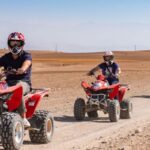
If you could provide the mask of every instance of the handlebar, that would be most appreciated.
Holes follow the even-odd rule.
[[[96,75],[95,72],[89,71],[91,72],[89,72],[85,75],[90,76],[94,76],[96,79]]]
[[[89,76],[94,76],[97,80],[97,77],[100,75],[96,76],[95,72],[91,72],[91,71],[86,74]],[[118,75],[116,75],[113,73],[109,76],[113,77],[118,78]],[[102,75],[103,76],[106,78],[106,76]]]
[[[12,69],[10,70],[6,70],[5,73],[10,74],[16,74],[17,72],[17,70],[16,69]]]
[[[0,73],[0,79],[1,79],[8,76],[9,75],[14,75],[18,72],[17,71],[16,69],[9,69],[5,70],[1,70],[3,71]]]

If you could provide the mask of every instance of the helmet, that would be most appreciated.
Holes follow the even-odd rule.
[[[15,32],[11,33],[8,37],[8,42],[7,40],[8,47],[10,51],[13,55],[17,55],[18,54],[23,50],[23,46],[25,45],[25,39],[23,34],[18,32]]]
[[[103,56],[104,61],[106,62],[110,62],[114,59],[114,55],[112,51],[106,51]]]

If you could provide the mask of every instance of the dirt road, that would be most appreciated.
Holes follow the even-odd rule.
[[[117,138],[120,142],[119,138],[123,140],[127,138],[135,132],[135,130],[140,130],[147,126],[150,122],[150,118],[149,116],[150,112],[149,105],[150,107],[150,102],[148,94],[149,94],[148,90],[149,86],[144,86],[139,88],[144,80],[144,85],[148,81],[148,77],[137,82],[135,76],[131,84],[131,87],[135,87],[129,92],[128,97],[133,96],[132,100],[134,107],[133,118],[128,120],[121,120],[116,123],[110,123],[107,115],[104,115],[101,111],[99,115],[101,118],[94,120],[90,120],[87,118],[82,122],[76,122],[73,116],[73,106],[75,98],[78,96],[84,97],[84,93],[80,85],[80,79],[83,79],[82,73],[66,73],[64,76],[68,79],[65,84],[62,83],[64,79],[61,81],[59,74],[55,74],[55,78],[60,78],[58,83],[54,78],[55,84],[56,89],[52,89],[52,95],[51,99],[45,101],[43,105],[43,102],[40,107],[42,108],[46,108],[52,111],[55,121],[55,131],[54,135],[53,140],[50,144],[46,145],[36,145],[28,144],[23,146],[24,150],[31,147],[32,148],[36,147],[37,150],[43,149],[47,150],[48,149],[57,150],[61,149],[62,150],[72,150],[82,149],[80,150],[88,149],[92,149],[97,146],[99,150],[101,146],[103,150],[104,149],[118,149],[115,147],[124,147],[123,143],[119,143],[116,146]],[[131,139],[126,143],[125,146],[129,146]],[[139,79],[141,73],[137,74]],[[75,78],[71,78],[74,74]],[[135,144],[137,143],[132,142]]]
[[[129,52],[127,54],[121,53],[117,53],[117,57],[122,70],[122,74],[120,78],[120,83],[126,83],[131,85],[131,90],[127,93],[126,98],[132,97],[131,100],[134,106],[133,115],[132,119],[125,120],[121,119],[116,123],[110,123],[108,116],[103,114],[103,112],[99,112],[99,118],[94,120],[86,118],[84,121],[80,122],[75,121],[73,114],[73,108],[74,102],[77,97],[81,97],[85,98],[85,94],[83,90],[80,85],[82,80],[91,81],[95,79],[84,76],[88,70],[98,64],[99,60],[97,54],[86,54],[82,55],[78,54],[54,54],[54,58],[57,57],[56,60],[54,59],[52,53],[49,59],[48,54],[43,55],[41,60],[40,58],[41,54],[39,55],[38,53],[33,57],[38,58],[33,64],[33,72],[32,81],[34,87],[50,87],[50,98],[42,100],[38,108],[48,110],[53,114],[55,122],[55,129],[53,138],[51,143],[47,144],[40,145],[31,143],[27,133],[26,133],[24,144],[21,149],[25,150],[94,150],[104,149],[105,150],[114,150],[118,149],[123,150],[127,150],[131,149],[136,150],[150,150],[150,116],[149,118],[150,111],[150,87],[149,83],[150,71],[150,62],[149,60],[150,56],[150,52],[135,53],[137,54],[134,58]],[[77,61],[78,57],[81,59]],[[86,63],[86,58],[88,60]],[[83,56],[84,60],[82,60]]]
[[[40,149],[47,150],[86,150],[111,149],[115,150],[118,149],[148,149],[150,145],[148,145],[150,136],[145,134],[150,132],[150,128],[147,132],[150,122],[150,116],[149,118],[150,110],[150,99],[149,90],[150,86],[149,84],[150,68],[150,62],[145,59],[150,53],[146,54],[147,55],[142,54],[143,58],[142,59],[141,54],[137,54],[135,58],[131,58],[130,53],[126,59],[123,62],[124,54],[119,54],[121,58],[119,63],[122,69],[122,74],[120,78],[122,83],[127,83],[131,85],[131,90],[127,94],[127,98],[131,97],[134,107],[133,115],[132,119],[126,120],[120,120],[116,123],[110,123],[107,115],[104,115],[101,111],[99,114],[100,119],[92,120],[87,118],[82,122],[76,122],[73,116],[73,107],[75,99],[79,96],[85,98],[85,94],[80,86],[81,80],[91,81],[95,79],[84,76],[86,72],[96,64],[96,62],[89,64],[84,63],[76,64],[69,64],[70,62],[64,65],[57,66],[56,64],[51,66],[48,64],[44,66],[37,63],[34,68],[34,75],[33,82],[34,86],[46,86],[51,87],[50,96],[48,100],[45,100],[40,104],[39,109],[45,108],[51,111],[54,117],[55,121],[55,130],[53,139],[51,143],[46,145],[34,145],[28,141],[24,143],[23,150],[31,149],[42,150]],[[29,141],[28,135],[25,140]],[[45,71],[41,76],[41,71]],[[39,80],[39,76],[42,78],[42,80]],[[131,59],[128,62],[128,57]],[[85,61],[86,63],[86,57],[84,57]],[[139,144],[144,142],[144,144]],[[97,62],[97,55],[96,60]]]
[[[38,150],[42,149],[47,150],[49,149],[54,150],[68,150],[87,149],[91,149],[95,148],[100,149],[100,147],[103,149],[112,149],[116,147],[115,143],[112,143],[116,141],[116,137],[118,139],[129,137],[127,136],[134,134],[134,131],[143,129],[143,127],[146,127],[150,122],[150,116],[149,118],[150,111],[149,106],[150,108],[150,101],[148,98],[138,97],[136,98],[132,98],[132,101],[134,105],[134,109],[133,118],[128,120],[119,120],[119,122],[115,123],[110,123],[107,115],[102,115],[104,114],[102,112],[98,115],[102,117],[99,118],[94,120],[86,118],[85,121],[80,122],[76,122],[74,118],[73,119],[73,114],[66,114],[62,116],[58,115],[59,116],[55,116],[55,133],[53,139],[53,140],[50,144],[44,145],[33,145],[29,142],[28,144],[28,137],[26,137],[27,141],[25,141],[25,145],[23,147],[24,150],[29,149],[34,149]],[[121,148],[125,146],[123,142],[121,145],[119,144],[118,148],[120,147]]]

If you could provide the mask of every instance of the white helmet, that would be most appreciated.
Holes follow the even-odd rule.
[[[112,61],[114,59],[114,55],[112,51],[106,51],[103,56],[104,61],[109,62],[107,61]]]

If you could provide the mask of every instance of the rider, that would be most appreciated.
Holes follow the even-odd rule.
[[[112,61],[114,60],[114,56],[113,52],[109,51],[106,51],[103,56],[104,62],[100,64],[88,72],[88,75],[92,75],[97,71],[100,69],[101,70],[103,75],[105,76],[107,80],[110,85],[115,84],[119,82],[119,75],[121,72],[121,70],[119,66],[116,62]]]
[[[31,88],[31,82],[32,58],[31,54],[23,50],[23,48],[25,44],[25,39],[23,34],[18,32],[13,32],[8,36],[8,40],[7,42],[10,53],[7,53],[1,57],[0,58],[0,65],[2,68],[3,66],[5,70],[12,69],[16,69],[16,74],[14,74],[8,75],[6,80],[8,84],[8,86],[18,85],[18,84],[22,86],[23,90],[22,101],[20,106],[18,109],[19,114],[20,114],[23,119],[24,125],[27,127],[31,126],[30,125],[29,121],[27,120],[25,115],[26,109],[24,99],[23,101],[23,96],[29,92]]]

